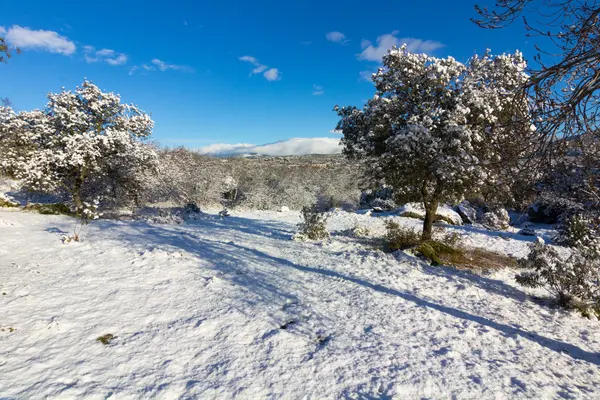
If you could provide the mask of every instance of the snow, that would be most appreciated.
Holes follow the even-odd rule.
[[[420,220],[337,211],[330,213],[331,240],[323,242],[297,242],[289,240],[299,219],[298,212],[256,211],[234,212],[224,219],[210,213],[181,225],[159,225],[136,221],[97,220],[85,228],[83,242],[63,245],[59,237],[73,230],[73,219],[0,209],[0,392],[3,398],[233,398],[512,398],[595,398],[600,387],[600,333],[596,322],[534,300],[526,294],[544,294],[515,284],[513,270],[500,270],[480,275],[448,268],[432,267],[408,255],[392,256],[341,232],[356,226],[367,226],[374,235],[383,233],[383,220],[391,218],[418,229]],[[463,233],[469,245],[524,255],[533,238],[468,226],[446,227]],[[107,346],[95,340],[106,333],[117,337]]]

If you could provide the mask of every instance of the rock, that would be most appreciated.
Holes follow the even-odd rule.
[[[529,236],[536,236],[536,233],[532,223],[526,223],[522,226],[524,227],[517,233],[518,235]]]
[[[381,213],[385,211],[380,207],[373,207],[371,211],[377,213]]]
[[[466,200],[456,206],[456,211],[462,219],[463,223],[468,224],[474,224],[477,220],[477,210]]]
[[[285,206],[281,206],[280,211],[281,212],[290,212],[290,211],[289,207]]]

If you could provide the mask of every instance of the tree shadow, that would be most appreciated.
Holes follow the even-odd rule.
[[[272,274],[277,274],[290,283],[302,285],[303,279],[293,280],[289,274],[285,274],[285,267],[306,273],[348,282],[367,288],[373,291],[403,299],[419,306],[428,308],[462,320],[473,322],[495,330],[508,337],[519,336],[555,352],[564,353],[575,359],[600,365],[600,354],[588,352],[574,345],[501,323],[451,307],[425,300],[414,295],[331,270],[296,264],[286,259],[274,256],[259,250],[243,246],[232,242],[204,239],[194,235],[186,230],[174,230],[159,226],[142,223],[131,224],[139,231],[123,238],[137,243],[166,245],[186,251],[212,263],[215,269],[226,274],[223,278],[256,294],[268,303],[283,304],[287,301],[297,301],[297,297],[284,287],[271,285]],[[456,276],[470,281],[482,288],[521,301],[525,300],[525,294],[500,281],[490,279],[462,271],[429,267],[423,269],[427,273],[438,276]],[[227,229],[241,229],[251,234],[260,235],[266,228],[258,229],[259,222],[237,217],[239,220],[227,225]],[[224,222],[217,224],[213,221],[208,226],[216,226],[220,229],[225,229]],[[267,235],[273,239],[278,239],[272,235]]]
[[[365,287],[377,292],[398,297],[422,307],[426,307],[457,318],[473,322],[494,329],[508,337],[513,336],[518,336],[534,342],[540,345],[558,353],[565,353],[576,359],[592,363],[596,365],[600,365],[600,354],[586,351],[572,344],[545,337],[536,333],[527,331],[514,327],[493,321],[489,319],[460,310],[422,299],[414,295],[380,285],[371,283],[367,281],[330,270],[298,265],[287,260],[271,256],[267,254],[254,249],[245,248],[240,246],[232,245],[242,250],[250,252],[262,258],[269,259],[279,264],[305,272],[343,280]]]

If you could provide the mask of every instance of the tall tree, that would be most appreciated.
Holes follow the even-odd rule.
[[[505,171],[518,162],[518,157],[530,146],[531,129],[527,100],[520,95],[520,89],[526,78],[523,72],[526,65],[521,54],[493,56],[488,53],[481,57],[474,57],[465,65],[450,57],[443,59],[412,53],[404,47],[391,49],[383,60],[383,67],[373,77],[376,93],[361,110],[354,107],[335,108],[340,118],[337,127],[343,134],[344,151],[346,155],[364,160],[373,182],[387,184],[393,187],[399,202],[421,201],[426,212],[422,236],[423,241],[431,239],[432,227],[438,206],[441,202],[461,200],[465,195],[474,194],[488,185],[500,183],[504,179]]]

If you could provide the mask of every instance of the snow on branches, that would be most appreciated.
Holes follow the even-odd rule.
[[[157,162],[156,150],[143,142],[151,134],[154,124],[150,117],[133,105],[122,104],[119,95],[103,92],[88,80],[75,90],[49,94],[46,109],[10,115],[0,121],[0,135],[2,146],[8,148],[8,153],[3,158],[3,168],[9,170],[29,188],[43,190],[63,188],[69,192],[78,211],[82,212],[85,198],[97,196],[99,187],[104,191],[113,190],[115,185],[130,187],[147,171],[155,167]]]
[[[481,57],[475,56],[465,65],[450,57],[442,59],[410,52],[404,47],[391,49],[383,60],[383,66],[373,77],[376,93],[361,110],[354,107],[335,107],[340,119],[336,128],[343,132],[344,151],[348,156],[366,160],[372,180],[393,186],[397,197],[401,202],[422,201],[427,211],[423,234],[424,239],[430,238],[433,219],[439,202],[461,200],[466,194],[474,194],[486,186],[506,183],[506,170],[510,169],[531,143],[533,127],[528,116],[528,103],[518,90],[527,78],[525,71],[526,64],[521,53],[493,56],[488,51]]]

